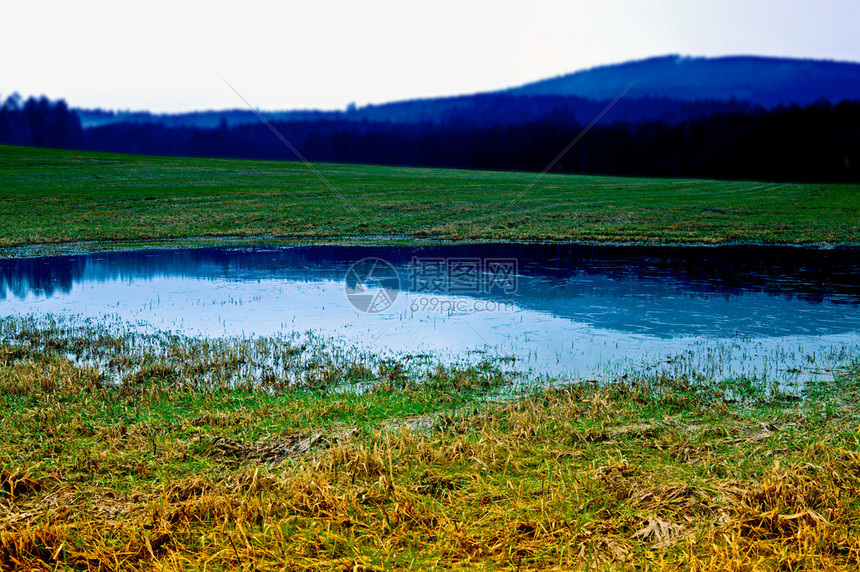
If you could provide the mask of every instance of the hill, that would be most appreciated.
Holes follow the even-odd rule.
[[[745,56],[712,58],[688,57],[673,55],[599,67],[532,83],[506,91],[511,94],[532,96],[541,95],[572,96],[593,99],[612,99],[634,81],[629,97],[662,97],[688,101],[712,99],[719,100],[734,99],[768,107],[784,104],[808,105],[823,100],[835,103],[845,100],[860,100],[860,63]]]

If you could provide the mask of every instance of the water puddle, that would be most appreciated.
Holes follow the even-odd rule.
[[[168,331],[188,336],[258,338],[310,331],[360,351],[395,355],[430,356],[441,361],[491,358],[536,375],[589,378],[620,374],[631,367],[670,373],[698,372],[722,378],[757,377],[788,385],[827,374],[860,345],[860,250],[847,248],[818,251],[786,247],[599,247],[595,246],[482,244],[421,247],[311,246],[159,250],[0,260],[0,316],[68,316],[125,321],[141,332]]]

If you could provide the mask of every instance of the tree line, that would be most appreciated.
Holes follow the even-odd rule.
[[[689,116],[681,120],[618,120],[596,125],[554,165],[555,172],[641,176],[846,182],[860,182],[860,102],[820,103],[808,106],[722,108],[712,113]],[[542,171],[585,127],[562,107],[535,118],[515,124],[508,120],[494,125],[483,119],[479,123],[462,116],[450,116],[442,122],[400,123],[332,118],[312,120],[272,122],[273,126],[310,161],[497,170]],[[83,128],[77,114],[61,100],[9,97],[0,108],[0,143],[136,154],[295,160],[291,151],[263,123],[230,125],[225,119],[216,127],[170,126],[155,122],[123,122]]]

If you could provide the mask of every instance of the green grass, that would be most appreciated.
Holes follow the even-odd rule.
[[[730,242],[811,244],[860,243],[860,185],[798,184],[547,175],[530,187],[536,174],[323,164],[315,165],[331,188],[300,163],[128,156],[0,146],[0,247],[82,241],[132,241],[211,237],[263,237],[315,239],[384,237],[402,239],[489,240],[544,240],[713,244]]]

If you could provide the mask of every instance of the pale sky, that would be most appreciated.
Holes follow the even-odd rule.
[[[760,55],[860,61],[860,0],[558,0],[442,0],[419,2],[404,0],[337,0],[202,2],[155,0],[140,2],[116,0],[0,0],[0,97],[15,92],[66,99],[71,106],[161,111],[237,108],[245,105],[221,80],[226,79],[256,107],[268,110],[311,108],[328,109],[422,97],[465,94],[509,87],[598,65],[673,53],[697,56]]]

